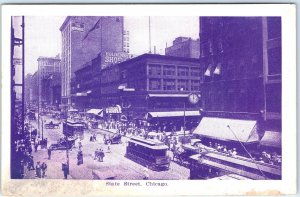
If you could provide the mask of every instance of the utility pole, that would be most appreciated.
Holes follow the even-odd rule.
[[[151,50],[151,19],[149,15],[149,25],[148,23],[149,27],[149,53],[151,54],[152,53]]]

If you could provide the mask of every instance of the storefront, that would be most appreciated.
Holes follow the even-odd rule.
[[[167,132],[178,131],[184,130],[183,129],[184,124],[185,126],[187,131],[191,131],[192,130],[199,124],[201,116],[200,111],[162,111],[160,112],[149,112],[147,113],[145,118],[150,124],[153,128],[153,130],[161,131],[163,130]]]
[[[105,116],[107,119],[114,120],[120,120],[122,113],[122,109],[120,105],[114,105],[116,106],[108,107],[105,109]]]

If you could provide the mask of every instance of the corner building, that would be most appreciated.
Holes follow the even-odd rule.
[[[241,119],[258,121],[259,138],[267,131],[275,132],[276,138],[281,138],[281,51],[281,17],[200,17],[200,62],[202,70],[201,91],[203,108],[207,117]]]
[[[184,110],[187,122],[195,121],[194,123],[200,119],[200,102],[194,105],[188,102],[188,98],[189,94],[194,93],[199,94],[200,86],[201,70],[199,66],[199,59],[178,57],[166,56],[154,54],[144,54],[134,58],[106,68],[101,73],[101,98],[103,107],[121,105],[123,115],[127,116],[129,120],[138,119],[142,120],[146,119],[153,123],[161,124],[163,122],[173,123],[178,129],[183,126],[184,116]]]

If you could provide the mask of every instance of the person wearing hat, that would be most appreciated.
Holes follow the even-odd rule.
[[[64,174],[64,179],[67,179],[67,176],[69,172],[67,171],[69,171],[68,168],[67,164],[66,163],[62,163],[62,170]]]
[[[44,161],[41,166],[42,174],[42,178],[46,177],[45,176],[45,174],[47,169],[47,165]]]
[[[39,161],[38,160],[36,167],[36,176],[39,178],[41,178],[41,166]]]

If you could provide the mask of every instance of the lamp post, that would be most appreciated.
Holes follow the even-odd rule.
[[[41,120],[42,121],[42,125],[41,125],[42,127],[41,131],[42,129],[42,141],[44,139],[43,136],[43,131],[44,125],[44,121],[42,117],[41,116],[38,122]],[[39,132],[39,134],[40,134],[40,133]]]

